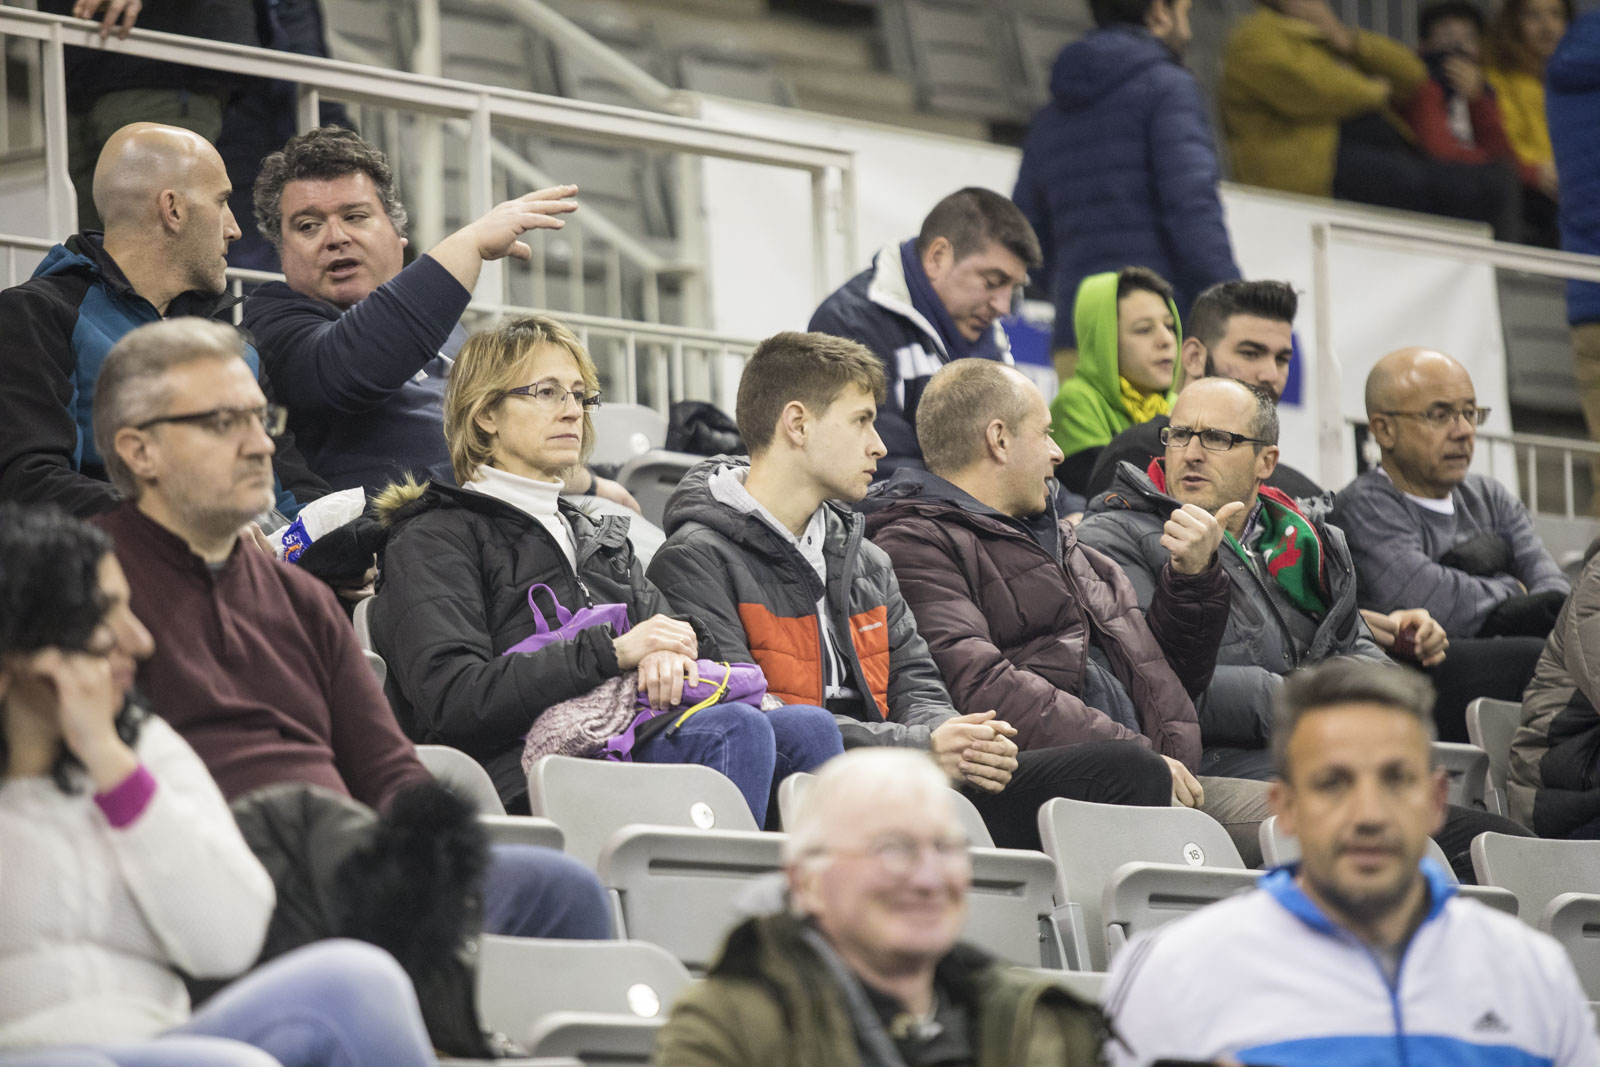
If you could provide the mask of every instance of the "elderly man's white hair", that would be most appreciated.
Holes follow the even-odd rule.
[[[949,780],[928,753],[903,748],[871,747],[856,748],[827,762],[801,797],[785,843],[784,861],[791,864],[825,848],[851,816],[851,812],[867,807],[902,806],[910,810],[942,806],[954,828],[960,825]]]

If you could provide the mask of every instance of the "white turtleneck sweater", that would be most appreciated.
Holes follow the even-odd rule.
[[[533,517],[547,528],[560,546],[570,565],[576,568],[574,538],[566,520],[560,515],[557,505],[564,483],[558,480],[550,482],[536,480],[484,465],[463,488],[495,498],[514,507]]]

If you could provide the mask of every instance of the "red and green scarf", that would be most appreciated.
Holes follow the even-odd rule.
[[[1268,572],[1288,600],[1299,609],[1320,620],[1327,611],[1328,591],[1325,566],[1326,553],[1316,529],[1287,495],[1272,487],[1262,486],[1257,493],[1261,509],[1258,521],[1263,528],[1258,547]],[[1157,457],[1146,471],[1160,491],[1166,492],[1164,468]],[[1248,564],[1250,556],[1230,532],[1223,536],[1228,546]]]

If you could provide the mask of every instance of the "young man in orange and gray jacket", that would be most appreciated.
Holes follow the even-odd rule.
[[[902,595],[887,555],[864,537],[864,519],[847,505],[863,499],[885,449],[873,423],[885,386],[881,364],[865,347],[829,335],[785,333],[769,338],[756,348],[740,383],[736,416],[753,459],[714,457],[690,471],[669,503],[664,520],[670,537],[654,558],[647,575],[679,610],[692,612],[710,629],[723,653],[761,665],[773,694],[788,702],[822,704],[834,712],[847,746],[880,744],[926,749],[979,808],[998,847],[1038,848],[1037,808],[1056,795],[1109,803],[1166,805],[1173,794],[1173,777],[1165,760],[1144,745],[1117,743],[1060,748],[1082,736],[1058,736],[1049,724],[1015,726],[978,705],[959,715]],[[1177,714],[1180,752],[1198,758],[1198,731],[1192,707]]]

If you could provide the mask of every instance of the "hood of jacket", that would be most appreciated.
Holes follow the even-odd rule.
[[[800,555],[797,549],[766,521],[754,512],[735,510],[717,499],[711,485],[713,478],[726,467],[749,468],[749,457],[720,455],[696,464],[683,476],[664,509],[663,526],[669,538],[690,521],[701,524],[779,569],[781,578],[803,581],[816,597],[821,595],[821,581]],[[828,500],[822,506],[830,512],[824,549],[829,554],[841,554],[851,534],[863,527],[862,517],[840,504]],[[799,578],[788,574],[789,568],[795,568],[795,575],[806,575]]]
[[[71,235],[64,243],[52,247],[31,276],[37,278],[80,274],[93,282],[105,285],[114,295],[125,300],[145,300],[133,287],[113,258],[104,249],[104,235],[96,231],[86,231]],[[214,318],[233,308],[241,299],[226,291],[214,294],[191,289],[175,297],[166,312],[166,317],[192,316]]]
[[[1053,64],[1050,86],[1052,100],[1063,109],[1074,110],[1091,106],[1126,82],[1136,77],[1152,66],[1180,61],[1169,47],[1141,26],[1115,25],[1091,33],[1064,48]]]
[[[1126,419],[1120,382],[1117,272],[1106,272],[1086,277],[1080,285],[1074,305],[1074,323],[1078,344],[1078,362],[1072,378],[1087,385],[1116,412]],[[1175,303],[1169,299],[1167,303],[1176,323],[1181,323]],[[1175,360],[1173,389],[1182,364]],[[1182,343],[1181,331],[1177,338],[1178,346]]]

